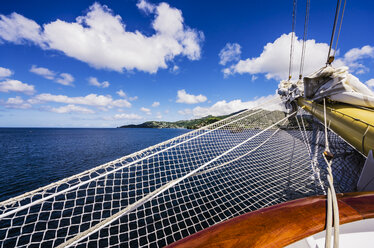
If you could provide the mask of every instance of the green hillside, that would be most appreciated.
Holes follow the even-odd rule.
[[[218,116],[213,116],[211,115],[201,118],[189,120],[182,120],[173,122],[161,121],[148,121],[141,124],[137,124],[125,125],[118,127],[121,128],[179,128],[196,129],[218,121],[223,119],[227,117],[241,112],[241,111],[228,115]],[[285,116],[284,112],[280,111],[268,111],[264,110],[264,118],[258,118],[258,115],[253,116],[253,120],[249,122],[251,127],[262,128],[269,126],[274,123],[281,119]],[[297,126],[295,120],[291,120],[283,125],[281,125],[285,128],[296,128]]]
[[[197,119],[187,120],[182,120],[174,122],[160,121],[148,121],[141,124],[135,125],[135,124],[120,126],[120,128],[179,128],[196,129],[223,119],[227,117],[229,115],[221,116],[210,116],[212,115],[205,117]]]

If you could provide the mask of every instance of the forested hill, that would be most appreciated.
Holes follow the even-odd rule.
[[[229,115],[225,115],[227,116],[209,116],[197,119],[187,120],[182,120],[173,122],[161,121],[148,121],[141,124],[135,125],[135,124],[120,126],[120,128],[179,128],[196,129],[215,122],[225,118]]]
[[[211,115],[201,118],[189,120],[182,120],[173,122],[161,121],[148,121],[141,124],[137,124],[125,125],[118,127],[121,128],[179,128],[196,129],[207,125],[223,119],[229,116],[239,113],[240,111],[228,115],[218,116],[213,116]],[[270,125],[280,118],[284,118],[284,113],[280,111],[265,111],[267,116],[266,121],[262,120],[254,120],[254,123],[258,123],[260,128],[263,124]]]

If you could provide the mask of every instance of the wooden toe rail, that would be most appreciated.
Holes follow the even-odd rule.
[[[231,219],[215,225],[178,241],[168,246],[169,247],[187,248],[198,247],[282,247],[322,231],[325,229],[326,211],[326,196],[314,196],[283,203],[248,213]],[[340,219],[340,224],[343,224],[359,220],[370,218],[374,218],[374,192],[361,192],[355,193],[338,194],[338,199]]]

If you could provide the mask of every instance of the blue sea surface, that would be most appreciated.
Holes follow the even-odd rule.
[[[7,199],[81,172],[121,157],[132,153],[190,131],[186,129],[158,129],[136,128],[132,129],[112,128],[105,129],[101,128],[0,128],[0,202]]]

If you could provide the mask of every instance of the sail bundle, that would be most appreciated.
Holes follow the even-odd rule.
[[[353,105],[374,108],[374,93],[356,77],[348,72],[348,67],[333,68],[332,66],[327,66],[304,78],[305,98],[320,102],[324,97],[333,101],[347,103]]]

